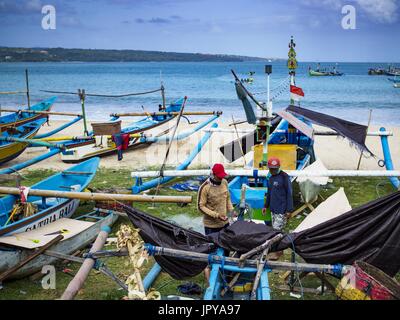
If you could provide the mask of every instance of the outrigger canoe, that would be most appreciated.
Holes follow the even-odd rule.
[[[117,149],[116,144],[112,141],[111,136],[93,136],[96,138],[96,142],[91,141],[65,151],[61,155],[62,161],[68,163],[74,163],[83,161],[95,157],[101,157],[117,153]],[[177,115],[149,115],[149,116],[133,123],[126,127],[122,128],[121,134],[128,134],[132,135],[144,132],[153,129],[166,123],[172,120]],[[184,99],[180,99],[166,107],[166,112],[179,112],[182,107]],[[131,149],[141,144],[140,137],[136,136],[132,136],[129,140],[128,149]],[[115,117],[113,121],[118,120]]]
[[[34,121],[17,126],[4,127],[4,131],[0,132],[0,136],[3,138],[11,138],[32,139],[46,122],[47,120],[42,118]],[[16,142],[0,140],[0,165],[14,159],[18,156],[25,151],[29,144],[22,142]]]
[[[8,114],[0,117],[0,133],[6,130],[10,126],[19,126],[39,119],[48,117],[44,114],[37,114],[28,112],[24,112],[24,110],[20,110],[20,111],[13,113]],[[30,111],[50,111],[53,105],[57,98],[58,97],[52,97],[30,107]]]
[[[0,237],[3,236],[24,232],[41,227],[62,218],[67,218],[71,217],[79,205],[79,200],[75,199],[55,198],[50,198],[35,196],[29,196],[29,192],[27,202],[33,207],[35,212],[31,215],[26,217],[22,217],[18,220],[14,221],[10,218],[19,201],[19,197],[14,195],[10,195],[0,198]],[[98,167],[100,158],[94,158],[72,167],[67,170],[52,176],[32,186],[31,189],[49,190],[56,191],[75,191],[80,192],[84,190],[94,177]]]
[[[310,69],[309,72],[309,76],[342,76],[343,74],[344,73],[336,72],[325,72],[317,71]]]
[[[48,249],[55,253],[63,255],[70,255],[82,248],[89,246],[96,238],[103,226],[112,226],[119,216],[115,214],[97,210],[73,219],[68,219],[64,218],[55,223],[46,226],[40,229],[41,235],[37,232],[35,234],[28,232],[22,235],[4,237],[0,238],[0,274],[17,265],[31,255],[35,248],[42,246],[59,234],[64,234],[64,239]],[[42,254],[19,269],[9,277],[10,279],[26,277],[41,270],[44,265],[53,265],[61,256],[50,255]],[[39,242],[36,246],[33,242],[29,245],[29,239]],[[32,237],[39,239],[31,239]]]

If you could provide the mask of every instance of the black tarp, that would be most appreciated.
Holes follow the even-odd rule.
[[[245,155],[252,150],[253,146],[262,142],[263,141],[258,139],[258,135],[256,129],[254,131],[239,138],[220,147],[220,151],[229,162],[233,162],[240,158],[245,154]],[[273,132],[279,123],[283,119],[279,116],[275,115],[271,122],[271,132]]]
[[[309,110],[301,107],[290,105],[286,110],[294,114],[295,115],[302,116],[314,123],[320,125],[333,129],[335,131],[341,136],[350,140],[350,142],[355,144],[362,152],[366,152],[368,155],[375,156],[368,148],[365,143],[368,127],[342,119],[321,113]]]
[[[137,209],[121,204],[122,207],[128,215],[131,222],[135,227],[140,229],[140,235],[145,243],[149,243],[156,246],[196,252],[201,253],[208,253],[215,250],[215,246],[208,241],[207,237],[197,232],[183,228],[158,218],[145,213]],[[163,256],[156,256],[155,259],[162,269],[174,278],[178,280],[195,276],[202,272],[207,265],[206,263],[192,262],[182,259]]]
[[[298,233],[286,234],[280,243],[273,247],[271,251],[278,251],[288,248],[293,248],[306,262],[322,264],[352,264],[357,260],[365,261],[377,267],[389,275],[394,276],[400,269],[400,191],[370,202],[335,218]],[[218,246],[231,251],[246,252],[275,236],[278,232],[267,226],[245,221],[238,221],[219,233],[212,234],[207,237],[199,233],[182,228],[146,214],[135,209],[125,206],[125,210],[132,223],[141,230],[143,241],[159,246],[203,253],[211,253]],[[164,270],[176,279],[181,279],[199,274],[204,268],[206,264],[163,257],[156,257],[157,261]]]

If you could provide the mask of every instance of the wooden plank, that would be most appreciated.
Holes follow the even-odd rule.
[[[6,279],[10,276],[15,272],[34,259],[40,255],[49,248],[54,245],[61,241],[64,238],[63,235],[58,235],[58,236],[44,246],[38,249],[31,255],[17,265],[9,269],[2,274],[0,276],[0,282],[4,281]]]

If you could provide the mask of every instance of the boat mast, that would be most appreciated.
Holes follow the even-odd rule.
[[[296,59],[296,53],[295,48],[296,44],[294,43],[293,36],[291,36],[291,40],[289,44],[289,49],[287,66],[288,66],[290,78],[290,85],[295,85],[295,76],[298,63]],[[294,105],[294,101],[291,97],[290,102],[291,103],[289,104]]]

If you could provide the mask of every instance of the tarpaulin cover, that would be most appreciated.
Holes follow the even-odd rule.
[[[256,144],[261,143],[258,139],[257,131],[256,130],[239,138],[220,147],[220,151],[229,162],[235,161],[245,155],[249,152],[252,151],[252,147]],[[279,123],[283,119],[276,115],[271,121],[271,132],[273,132]]]
[[[394,276],[400,269],[400,191],[385,197],[375,200],[307,230],[297,233],[286,234],[282,241],[273,247],[271,251],[278,251],[288,248],[293,248],[307,263],[330,264],[352,264],[357,260],[365,261],[380,269],[389,275]],[[238,221],[219,233],[212,234],[207,237],[199,233],[185,229],[146,214],[130,207],[124,206],[130,220],[136,227],[141,229],[141,236],[145,242],[158,246],[202,253],[210,253],[215,249],[215,245],[230,251],[246,252],[261,244],[275,236],[278,232],[267,226],[245,221]],[[177,279],[181,279],[199,274],[205,267],[205,263],[192,262],[166,257],[156,257],[157,261],[165,272]]]
[[[306,118],[312,122],[319,125],[325,126],[332,129],[342,136],[348,139],[358,147],[361,151],[373,156],[373,154],[368,148],[365,143],[367,132],[368,127],[366,126],[355,123],[345,120],[321,113],[313,111],[303,108],[296,106],[290,105],[286,110],[296,115],[302,116]]]
[[[207,240],[207,237],[197,232],[182,228],[178,226],[130,207],[125,205],[122,205],[130,220],[135,227],[140,229],[140,235],[145,243],[149,243],[158,246],[201,253],[208,253],[215,250],[215,246]],[[192,262],[173,257],[159,256],[155,256],[155,259],[162,269],[174,278],[179,280],[195,276],[202,272],[208,263]]]

